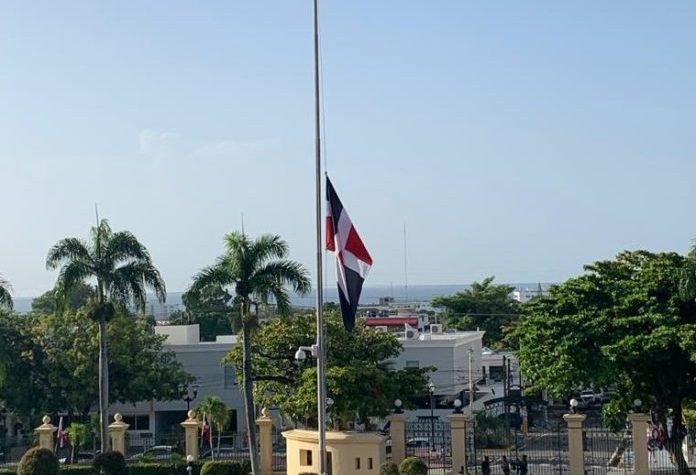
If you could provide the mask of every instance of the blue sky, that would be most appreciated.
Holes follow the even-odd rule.
[[[696,119],[696,5],[692,2],[517,2],[324,0],[320,2],[327,165],[336,187],[375,260],[367,285],[404,285],[403,225],[407,224],[409,284],[466,283],[491,275],[512,282],[560,281],[580,272],[582,264],[634,248],[685,251],[696,234],[693,205],[696,200],[696,146],[693,130]],[[0,199],[3,221],[0,237],[0,272],[13,283],[15,296],[33,296],[51,287],[56,275],[43,269],[47,249],[63,236],[85,236],[94,221],[94,202],[115,229],[130,229],[148,246],[171,291],[185,290],[192,274],[221,254],[223,233],[239,228],[242,212],[247,233],[277,232],[289,241],[293,257],[313,268],[313,129],[311,0],[171,2],[147,1],[46,1],[0,3]]]

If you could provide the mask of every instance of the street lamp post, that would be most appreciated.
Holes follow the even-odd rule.
[[[180,393],[185,393],[185,396],[181,399],[187,403],[187,414],[190,409],[191,402],[197,398],[199,386],[195,384],[190,386],[188,385],[185,386],[181,383],[178,388]]]
[[[431,380],[428,384],[428,390],[430,397],[430,406],[431,412],[430,422],[431,428],[431,436],[430,440],[431,452],[435,452],[434,437],[434,411],[435,399],[434,395],[435,387],[434,383]]]

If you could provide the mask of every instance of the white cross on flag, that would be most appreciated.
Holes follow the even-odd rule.
[[[327,213],[326,220],[326,250],[334,251],[337,259],[337,276],[338,290],[342,316],[345,328],[350,332],[354,328],[356,312],[363,283],[373,262],[371,257],[351,221],[328,177],[326,177],[326,186]]]

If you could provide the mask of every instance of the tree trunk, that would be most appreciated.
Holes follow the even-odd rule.
[[[108,383],[108,357],[107,346],[106,323],[104,316],[99,317],[99,402],[100,424],[100,447],[102,454],[108,450],[107,430],[108,424],[108,409],[109,405],[108,396],[109,392]]]
[[[686,431],[682,422],[682,417],[681,402],[674,407],[673,406],[672,419],[672,424],[671,433],[667,441],[666,445],[672,459],[673,464],[677,467],[679,475],[690,475],[690,470],[684,456],[682,445]],[[666,422],[664,428],[666,432]]]
[[[259,475],[258,462],[258,448],[256,442],[255,410],[253,398],[253,389],[251,351],[251,326],[248,320],[248,312],[247,303],[242,303],[243,356],[243,379],[247,432],[251,463],[252,475]]]

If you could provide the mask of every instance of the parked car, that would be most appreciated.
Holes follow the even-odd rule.
[[[139,461],[143,459],[164,460],[170,459],[175,452],[174,447],[169,445],[162,445],[160,446],[154,446],[138,454],[133,455],[126,460],[131,461]]]
[[[202,459],[211,459],[213,454],[214,454],[215,459],[230,459],[244,457],[249,457],[248,449],[242,447],[222,446],[218,448],[214,446],[213,450],[209,449],[203,452],[200,457]]]
[[[422,458],[433,457],[437,458],[441,457],[441,451],[436,446],[434,450],[431,450],[430,439],[426,437],[417,437],[406,440],[406,450],[407,454]]]
[[[74,463],[88,463],[93,461],[95,457],[95,454],[91,452],[82,451],[75,453],[75,458]],[[59,459],[59,463],[63,464],[70,463],[71,455]]]

